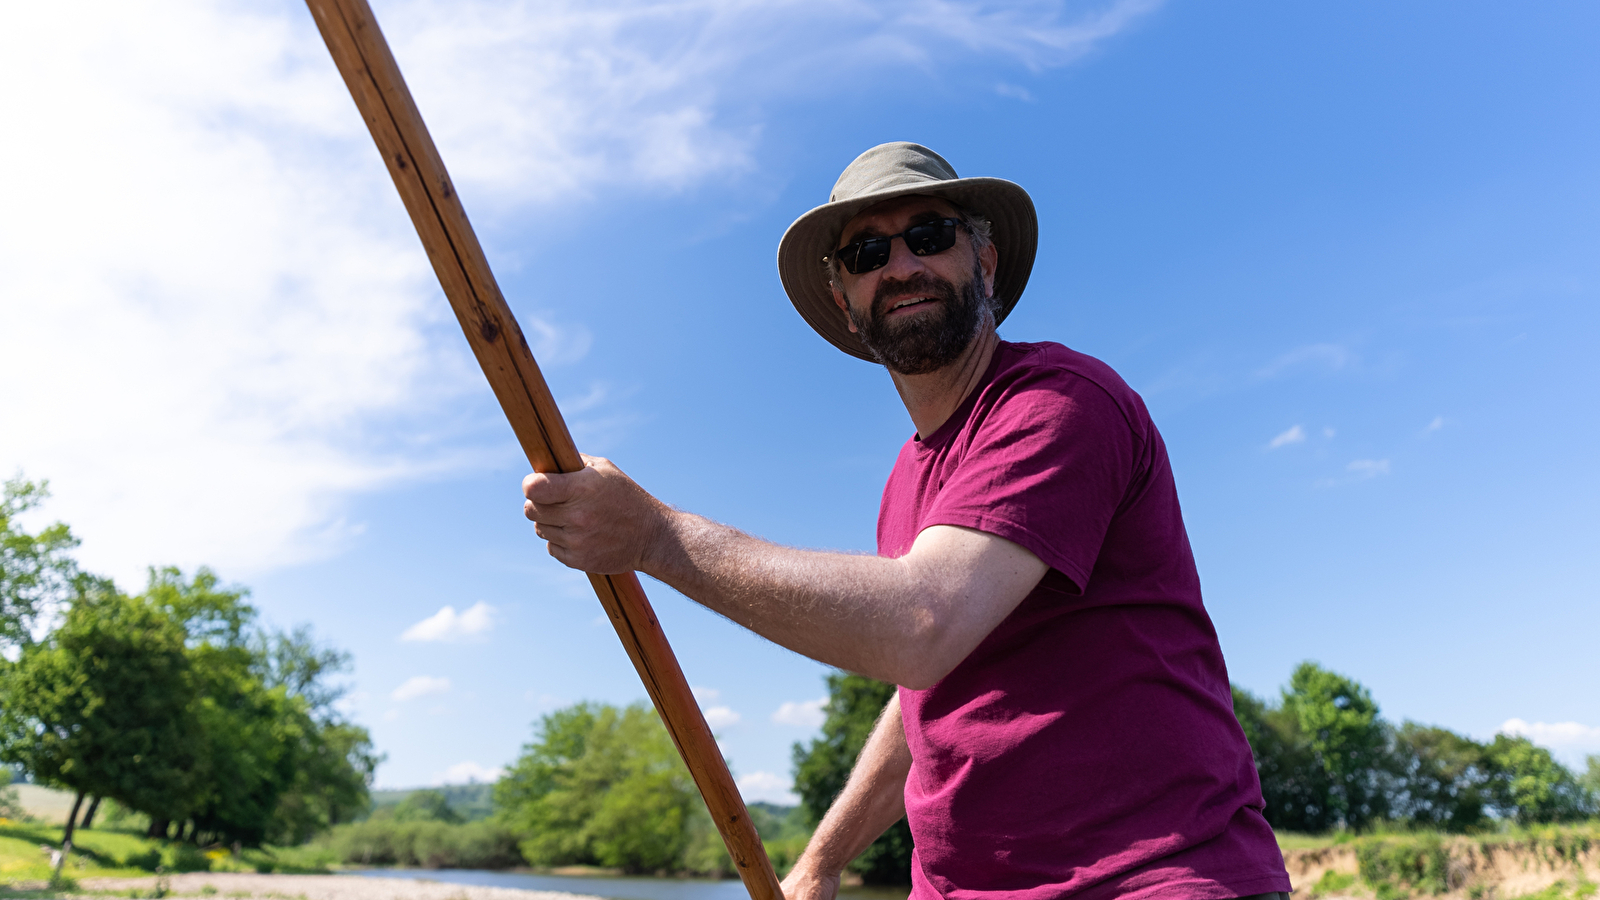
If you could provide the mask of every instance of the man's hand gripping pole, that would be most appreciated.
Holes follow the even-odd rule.
[[[524,338],[501,293],[442,162],[366,0],[306,0],[321,33],[383,157],[460,324],[530,463],[537,472],[570,472],[583,468],[582,460]],[[783,900],[779,884],[730,773],[634,572],[623,575],[589,575],[591,582],[700,791],[753,900]]]

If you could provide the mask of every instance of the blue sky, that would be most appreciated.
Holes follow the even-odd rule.
[[[928,143],[964,173],[1008,177],[1029,189],[1041,214],[1040,261],[1003,337],[1059,341],[1108,361],[1144,396],[1169,445],[1209,605],[1236,683],[1270,695],[1300,660],[1315,659],[1371,686],[1385,712],[1486,737],[1504,728],[1529,734],[1573,764],[1600,750],[1595,425],[1600,284],[1600,15],[1591,4],[964,3],[512,3],[374,2],[512,304],[585,451],[607,455],[663,499],[787,544],[870,551],[878,493],[910,424],[882,371],[842,355],[807,330],[784,298],[773,263],[778,238],[860,150],[889,139]],[[282,626],[303,621],[356,656],[349,710],[388,755],[378,782],[397,787],[484,776],[513,759],[539,714],[581,699],[626,703],[644,695],[584,580],[550,561],[519,512],[520,459],[307,13],[296,5],[164,0],[147,4],[59,3],[28,10],[0,39],[0,111],[7,123],[0,221],[0,375],[7,386],[0,469],[50,479],[56,496],[44,513],[76,527],[85,563],[135,588],[146,564],[213,565]],[[656,607],[750,797],[784,797],[792,742],[814,736],[824,668],[752,637],[647,580]]]

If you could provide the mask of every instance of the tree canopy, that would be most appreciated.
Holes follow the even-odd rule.
[[[638,702],[621,709],[608,705],[584,703],[543,716],[534,739],[495,788],[495,804],[502,822],[527,837],[519,844],[525,858],[534,865],[595,864],[639,872],[677,868],[690,839],[691,812],[698,799],[689,775],[654,710]]]
[[[100,586],[75,597],[59,627],[43,641],[25,646],[17,663],[0,669],[0,756],[25,768],[34,778],[68,788],[81,795],[109,796],[154,816],[173,815],[194,791],[198,723],[193,702],[195,682],[181,627],[148,604]]]
[[[1234,710],[1252,747],[1264,795],[1266,817],[1275,829],[1306,832],[1365,828],[1385,820],[1461,832],[1486,827],[1496,820],[1512,820],[1525,824],[1571,821],[1600,813],[1600,793],[1527,738],[1501,734],[1486,744],[1441,728],[1406,721],[1397,727],[1383,720],[1369,691],[1354,680],[1306,661],[1297,667],[1277,703],[1270,704],[1234,686]],[[1600,772],[1600,757],[1590,757],[1590,772]]]
[[[379,761],[366,730],[345,720],[334,706],[344,688],[331,680],[348,665],[348,655],[318,644],[307,627],[281,633],[262,627],[244,589],[225,585],[205,567],[188,576],[176,568],[152,568],[145,591],[133,597],[122,593],[110,581],[80,572],[67,551],[76,544],[63,524],[29,536],[12,519],[44,497],[43,486],[16,479],[6,484],[0,535],[5,544],[1,639],[18,648],[15,662],[0,662],[0,759],[18,764],[38,781],[106,799],[149,816],[152,833],[165,834],[172,823],[187,823],[187,835],[248,843],[295,843],[366,810],[371,775]],[[30,632],[47,604],[59,606],[59,623],[37,642]]]
[[[795,789],[813,828],[841,791],[882,710],[896,691],[895,686],[858,675],[840,672],[827,676],[829,694],[821,736],[807,745],[795,744],[792,752],[795,768]],[[909,884],[913,842],[908,823],[903,817],[867,848],[849,867],[868,884]]]
[[[18,476],[4,482],[0,490],[0,647],[20,647],[31,643],[33,631],[41,615],[47,613],[52,606],[67,600],[79,575],[78,568],[70,553],[79,543],[64,523],[56,522],[33,534],[26,531],[17,520],[19,516],[39,506],[49,495],[47,482],[32,482]]]

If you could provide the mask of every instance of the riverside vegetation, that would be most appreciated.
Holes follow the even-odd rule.
[[[17,519],[48,496],[44,486],[18,477],[4,483],[0,506],[0,758],[36,781],[75,794],[60,840],[71,843],[75,827],[91,827],[103,803],[142,816],[148,836],[181,838],[197,845],[298,844],[367,808],[370,776],[379,760],[366,730],[343,718],[335,705],[343,690],[329,680],[348,665],[348,655],[318,644],[307,626],[285,633],[262,627],[244,589],[227,587],[204,567],[188,577],[175,568],[151,568],[145,591],[129,596],[108,579],[82,571],[70,553],[78,542],[61,522],[30,534]]]
[[[76,567],[66,525],[28,533],[15,518],[45,498],[43,484],[7,481],[0,510],[0,704],[0,756],[36,782],[70,791],[75,802],[63,828],[19,821],[16,808],[0,808],[0,879],[33,878],[49,866],[40,849],[75,839],[68,877],[160,870],[316,871],[339,865],[483,868],[589,866],[634,873],[733,875],[731,863],[661,723],[649,707],[583,703],[542,716],[521,755],[497,784],[374,797],[368,787],[378,757],[365,731],[336,713],[339,689],[329,681],[348,661],[344,654],[317,644],[307,629],[280,634],[260,627],[242,589],[226,587],[208,570],[153,569],[145,592],[130,596]],[[1493,892],[1494,859],[1565,860],[1571,876],[1537,886],[1546,900],[1594,892],[1586,867],[1600,852],[1600,757],[1574,773],[1524,738],[1502,735],[1483,743],[1438,727],[1384,721],[1370,692],[1356,681],[1308,662],[1298,667],[1279,696],[1269,701],[1234,688],[1235,711],[1254,751],[1270,822],[1277,829],[1299,886],[1314,896],[1359,890],[1385,900],[1413,893]],[[778,870],[787,871],[844,781],[892,687],[853,675],[830,676],[822,736],[793,750],[799,808],[752,804],[751,813]],[[901,821],[850,866],[865,883],[906,883],[913,840]],[[35,640],[41,622],[54,618],[54,629]]]

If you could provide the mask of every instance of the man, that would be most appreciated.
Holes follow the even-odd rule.
[[[1290,886],[1263,805],[1249,747],[1233,715],[1226,671],[1201,595],[1163,442],[1138,396],[1106,365],[1056,344],[1011,344],[995,330],[1016,303],[1032,268],[1037,228],[1032,203],[1020,186],[995,178],[959,178],[947,162],[923,146],[897,142],[868,150],[844,171],[827,203],[796,220],[779,245],[779,269],[787,292],[806,321],[841,350],[885,364],[916,428],[891,473],[880,508],[878,557],[816,552],[779,547],[656,501],[607,460],[591,458],[582,472],[525,479],[526,512],[558,561],[589,572],[644,571],[763,636],[814,659],[898,685],[844,788],[783,885],[788,900],[833,900],[844,865],[904,814],[914,833],[913,900],[1029,900],[1124,897],[1214,900],[1286,892]]]

